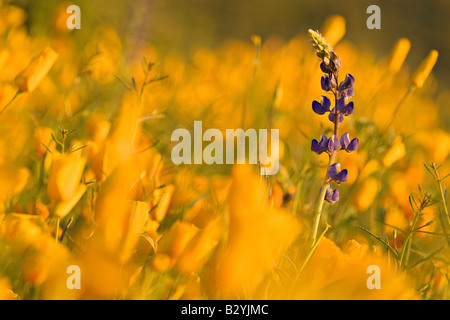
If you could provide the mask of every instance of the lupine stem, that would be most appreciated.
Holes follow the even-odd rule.
[[[313,225],[312,242],[311,246],[315,245],[321,217],[326,191],[326,187],[328,178],[328,172],[326,172],[322,185],[321,192],[317,203],[314,220]],[[334,135],[338,138],[339,130],[339,117],[337,107],[337,93],[335,92],[335,103],[334,126]],[[328,169],[334,162],[337,154],[337,150],[334,150],[329,157],[329,161],[327,167]],[[337,77],[336,75],[336,83],[337,81]]]
[[[311,245],[312,247],[315,245],[318,231],[319,227],[322,210],[323,208],[324,200],[326,192],[326,185],[328,174],[326,173],[322,184],[322,188],[320,193],[315,212],[314,220],[313,225],[312,241]],[[329,168],[331,164],[332,157],[330,155],[327,168]]]

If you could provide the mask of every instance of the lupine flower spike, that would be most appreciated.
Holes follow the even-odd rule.
[[[308,32],[312,46],[316,51],[316,55],[321,59],[320,68],[325,73],[321,78],[321,88],[327,93],[333,93],[335,104],[331,109],[331,102],[329,98],[325,96],[321,96],[320,102],[314,100],[311,107],[316,114],[321,115],[328,113],[328,118],[333,124],[334,133],[329,139],[324,135],[321,136],[320,141],[312,140],[311,146],[311,150],[318,154],[325,152],[329,157],[328,169],[321,188],[313,224],[312,245],[315,244],[318,231],[323,203],[326,202],[333,204],[339,201],[339,193],[337,189],[332,189],[330,184],[334,183],[338,185],[347,181],[347,177],[348,173],[347,169],[341,170],[339,163],[335,163],[336,153],[342,149],[349,153],[357,150],[359,145],[359,140],[356,138],[350,141],[349,133],[344,133],[338,141],[339,125],[344,121],[345,117],[352,115],[354,112],[354,102],[349,100],[355,95],[354,86],[355,78],[350,74],[346,74],[344,80],[339,83],[338,80],[341,61],[339,57],[333,50],[331,46],[320,33],[310,29]]]

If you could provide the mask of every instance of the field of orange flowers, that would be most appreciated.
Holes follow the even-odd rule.
[[[189,57],[151,44],[124,56],[124,41],[111,26],[93,30],[85,44],[78,43],[66,26],[67,14],[63,5],[54,22],[54,34],[39,38],[28,33],[26,11],[5,1],[0,8],[0,299],[447,299],[450,292],[450,220],[446,198],[447,175],[450,171],[450,135],[441,120],[439,101],[448,99],[449,91],[439,90],[431,72],[439,53],[432,48],[419,66],[409,66],[404,63],[412,45],[407,38],[398,39],[389,56],[381,57],[345,39],[345,18],[334,14],[325,21],[320,32],[339,57],[341,73],[354,75],[354,113],[342,123],[340,130],[360,139],[358,151],[336,154],[341,167],[347,169],[346,182],[339,186],[340,199],[332,204],[319,198],[328,158],[311,152],[311,140],[334,133],[329,120],[314,113],[310,104],[322,96],[320,63],[306,31],[291,39],[251,37],[248,41],[231,40],[216,48],[200,47]],[[259,165],[175,165],[171,159],[171,133],[179,127],[192,131],[194,122],[201,120],[205,129],[279,128],[279,172],[275,175],[259,175]],[[369,266],[378,266],[382,287],[371,289]],[[69,266],[78,266],[80,285],[71,288]],[[318,198],[322,212],[317,217]]]

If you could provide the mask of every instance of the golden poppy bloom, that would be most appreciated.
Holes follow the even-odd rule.
[[[417,69],[415,71],[412,76],[412,82],[417,88],[421,88],[428,77],[437,61],[439,55],[437,50],[431,50],[427,56],[421,63]]]
[[[42,80],[47,74],[56,60],[58,55],[51,47],[45,47],[38,56],[34,58],[28,66],[16,77],[15,81],[18,88],[20,92],[32,92],[39,84]]]
[[[81,177],[82,177],[86,161],[77,154],[75,153],[62,155],[60,154],[54,153],[49,178],[47,191],[50,198],[54,201],[61,202],[69,200],[76,195],[80,184]]]

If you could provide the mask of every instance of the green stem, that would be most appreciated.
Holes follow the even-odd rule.
[[[59,230],[60,224],[60,219],[58,216],[56,222],[55,236],[55,240],[58,241]]]
[[[322,211],[326,192],[327,179],[328,175],[328,169],[334,162],[337,154],[337,150],[332,152],[329,158],[329,161],[327,166],[327,170],[322,184],[322,188],[317,204],[314,218],[311,245],[314,246],[318,232],[320,221]],[[334,93],[335,97],[335,102],[334,125],[334,134],[338,140],[339,128],[339,114],[337,108],[337,87]],[[336,75],[336,83],[338,83],[338,79]]]
[[[434,171],[436,175],[436,181],[439,187],[439,189],[443,204],[447,222],[450,226],[450,216],[449,214],[446,200],[445,195],[442,184],[442,180],[440,178],[437,167],[436,167],[435,163],[432,163],[432,166]]]
[[[322,185],[321,191],[317,202],[314,219],[313,226],[312,241],[311,239],[312,244],[310,245],[314,246],[316,242],[316,239],[319,227],[322,210],[323,208],[324,200],[326,192],[326,185],[328,174],[326,171],[325,176]],[[330,155],[327,169],[331,164],[332,158]]]
[[[414,91],[416,87],[413,85],[411,85],[408,89],[407,91],[396,107],[392,115],[391,119],[389,123],[384,131],[387,132],[389,128],[393,123],[395,119],[398,112],[403,104],[406,100],[409,95]]]
[[[400,267],[401,267],[405,268],[408,262],[410,254],[412,239],[413,234],[415,231],[415,227],[417,223],[419,217],[421,213],[421,209],[415,214],[413,222],[404,244],[403,247],[400,258]]]
[[[22,92],[18,90],[12,98],[5,106],[0,112],[0,115],[3,114],[3,113],[15,100],[21,93]]]

